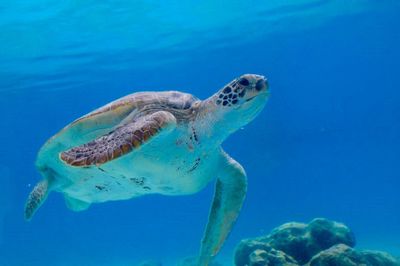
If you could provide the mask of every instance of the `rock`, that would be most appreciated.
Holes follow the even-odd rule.
[[[258,249],[252,252],[249,257],[249,266],[299,266],[295,260],[281,251],[276,250],[270,247],[268,251]]]
[[[355,237],[348,227],[341,223],[336,222],[321,218],[313,219],[309,224],[295,223],[287,223],[273,230],[268,237],[270,245],[276,249],[281,250],[295,259],[301,264],[307,263],[315,254],[332,246],[338,244],[345,244],[352,247],[355,245]]]
[[[236,249],[235,256],[234,261],[235,259],[235,265],[240,266],[244,266],[249,264],[249,256],[256,250],[267,250],[271,247],[269,245],[261,241],[249,239],[247,240],[243,240],[241,241]]]
[[[302,223],[291,222],[282,225],[272,230],[271,234],[266,237],[267,243],[276,249],[280,250],[293,257],[297,261],[302,264],[306,263],[312,256],[314,251],[316,254],[319,250],[315,252],[313,247],[309,249],[313,242],[310,238],[311,236],[308,232],[308,225]]]
[[[311,221],[311,222],[308,226],[308,230],[313,240],[312,244],[316,246],[316,249],[321,250],[327,249],[336,244],[344,244],[351,247],[354,247],[356,243],[354,235],[347,226],[341,223],[336,222],[321,218],[318,218]]]
[[[350,247],[346,245],[342,244],[338,244],[326,250],[322,251],[313,257],[307,266],[400,266],[400,262],[390,255],[388,253],[375,251],[357,251]]]
[[[355,246],[355,237],[348,227],[343,224],[325,219],[319,218],[313,220],[308,224],[293,222],[284,224],[272,230],[269,235],[252,239],[242,240],[236,249],[235,258],[235,266],[297,266],[301,265],[312,266],[400,266],[400,261],[389,254],[384,252],[374,251],[358,251],[352,248]]]
[[[284,224],[272,230],[270,234],[266,236],[254,239],[242,240],[238,246],[235,255],[235,262],[237,266],[244,266],[249,264],[249,257],[251,253],[258,249],[263,250],[267,252],[272,249],[281,251],[295,260],[299,264],[305,264],[315,255],[321,251],[327,249],[336,244],[345,244],[351,247],[355,246],[355,239],[353,234],[348,227],[343,224],[325,219],[319,218],[311,221],[309,224],[293,222]]]
[[[368,264],[366,265],[377,266],[400,266],[400,260],[395,258],[388,253],[379,251],[361,251],[360,253]]]
[[[364,262],[362,258],[350,247],[343,244],[339,244],[334,246],[315,255],[307,265],[308,266],[329,266],[333,265],[342,266],[368,266]]]

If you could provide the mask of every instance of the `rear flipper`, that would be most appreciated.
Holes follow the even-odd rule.
[[[31,193],[30,193],[25,206],[25,210],[24,215],[25,215],[25,219],[29,221],[32,217],[36,211],[43,203],[46,199],[49,192],[49,183],[48,179],[44,179],[38,183],[34,188]]]
[[[70,210],[78,212],[79,211],[83,211],[87,209],[88,209],[91,204],[84,201],[79,200],[74,198],[72,198],[66,195],[64,195],[65,201],[67,206]]]

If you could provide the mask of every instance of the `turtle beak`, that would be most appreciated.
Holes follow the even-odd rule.
[[[248,102],[254,99],[254,98],[258,95],[254,96],[245,100],[247,102]]]

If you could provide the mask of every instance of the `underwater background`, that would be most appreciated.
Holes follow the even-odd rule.
[[[23,220],[23,209],[27,196],[40,177],[34,165],[38,150],[47,139],[76,118],[119,97],[138,91],[153,90],[177,90],[189,92],[204,100],[241,73],[255,73],[265,75],[268,79],[272,93],[265,110],[251,123],[231,136],[223,145],[224,149],[245,167],[248,175],[248,191],[246,200],[236,225],[216,260],[225,265],[231,265],[235,247],[241,239],[265,234],[278,225],[291,221],[307,222],[316,217],[324,217],[345,223],[355,232],[359,248],[380,249],[400,257],[400,2],[368,0],[305,1],[78,1],[37,0],[33,1],[0,1],[0,110],[1,116],[0,153],[0,265],[137,265],[140,261],[152,259],[171,266],[184,257],[197,255],[214,190],[213,182],[198,194],[180,197],[148,196],[131,200],[94,204],[87,211],[76,213],[67,209],[61,194],[52,193],[30,223]]]

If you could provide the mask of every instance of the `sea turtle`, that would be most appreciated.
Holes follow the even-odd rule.
[[[213,178],[217,178],[214,198],[200,253],[199,265],[207,265],[220,249],[239,213],[245,196],[247,184],[246,175],[242,166],[222,150],[221,144],[229,135],[254,119],[263,108],[269,95],[267,80],[261,75],[247,74],[233,80],[212,96],[202,101],[189,94],[175,91],[159,92],[140,92],[126,96],[108,104],[76,120],[47,141],[38,153],[36,166],[43,177],[30,194],[25,207],[25,217],[28,221],[45,200],[50,191],[56,191],[62,193],[69,208],[75,211],[86,210],[91,204],[114,200],[125,200],[149,194],[178,195],[186,195],[198,192],[206,186]]]

